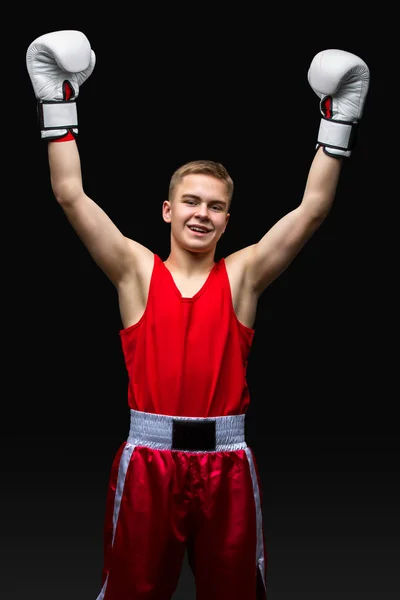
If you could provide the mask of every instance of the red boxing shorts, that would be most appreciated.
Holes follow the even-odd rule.
[[[195,581],[197,600],[266,600],[266,556],[262,520],[262,502],[257,468],[252,451],[245,442],[245,415],[210,418],[176,417],[132,411],[129,436],[119,449],[112,465],[106,504],[104,560],[102,588],[96,600],[171,600],[178,583],[186,548]]]

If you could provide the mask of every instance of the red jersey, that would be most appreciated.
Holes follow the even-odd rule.
[[[250,398],[246,377],[247,362],[255,331],[240,323],[234,311],[230,286],[224,258],[215,263],[206,281],[199,291],[191,299],[182,296],[170,272],[158,255],[154,255],[154,263],[145,312],[138,322],[120,331],[120,336],[128,377],[128,404],[130,409],[147,412],[174,416],[209,417],[244,414],[248,407]]]

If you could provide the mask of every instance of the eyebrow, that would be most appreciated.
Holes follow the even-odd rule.
[[[181,198],[184,199],[192,199],[196,200],[201,201],[201,197],[198,196],[194,194],[183,194]],[[214,204],[219,204],[222,206],[227,206],[227,202],[223,200],[215,199],[209,201],[209,204],[213,203]]]

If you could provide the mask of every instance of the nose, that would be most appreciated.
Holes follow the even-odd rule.
[[[196,215],[197,216],[203,219],[208,218],[208,207],[206,203],[200,203],[197,208]]]

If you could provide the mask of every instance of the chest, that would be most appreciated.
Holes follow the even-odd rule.
[[[208,276],[204,277],[200,277],[186,278],[175,274],[172,279],[173,279],[173,284],[179,293],[183,298],[191,298],[195,296],[200,292],[207,282]]]
[[[257,301],[253,294],[249,293],[244,283],[243,274],[237,269],[230,265],[224,276],[214,268],[208,275],[188,277],[182,276],[178,273],[172,273],[166,269],[167,287],[175,292],[173,296],[178,297],[182,303],[182,311],[191,314],[195,305],[197,311],[203,312],[200,322],[211,322],[209,314],[204,314],[205,306],[217,320],[221,317],[225,306],[230,313],[232,306],[237,317],[241,323],[250,328],[254,324]],[[207,300],[205,303],[205,291]]]

